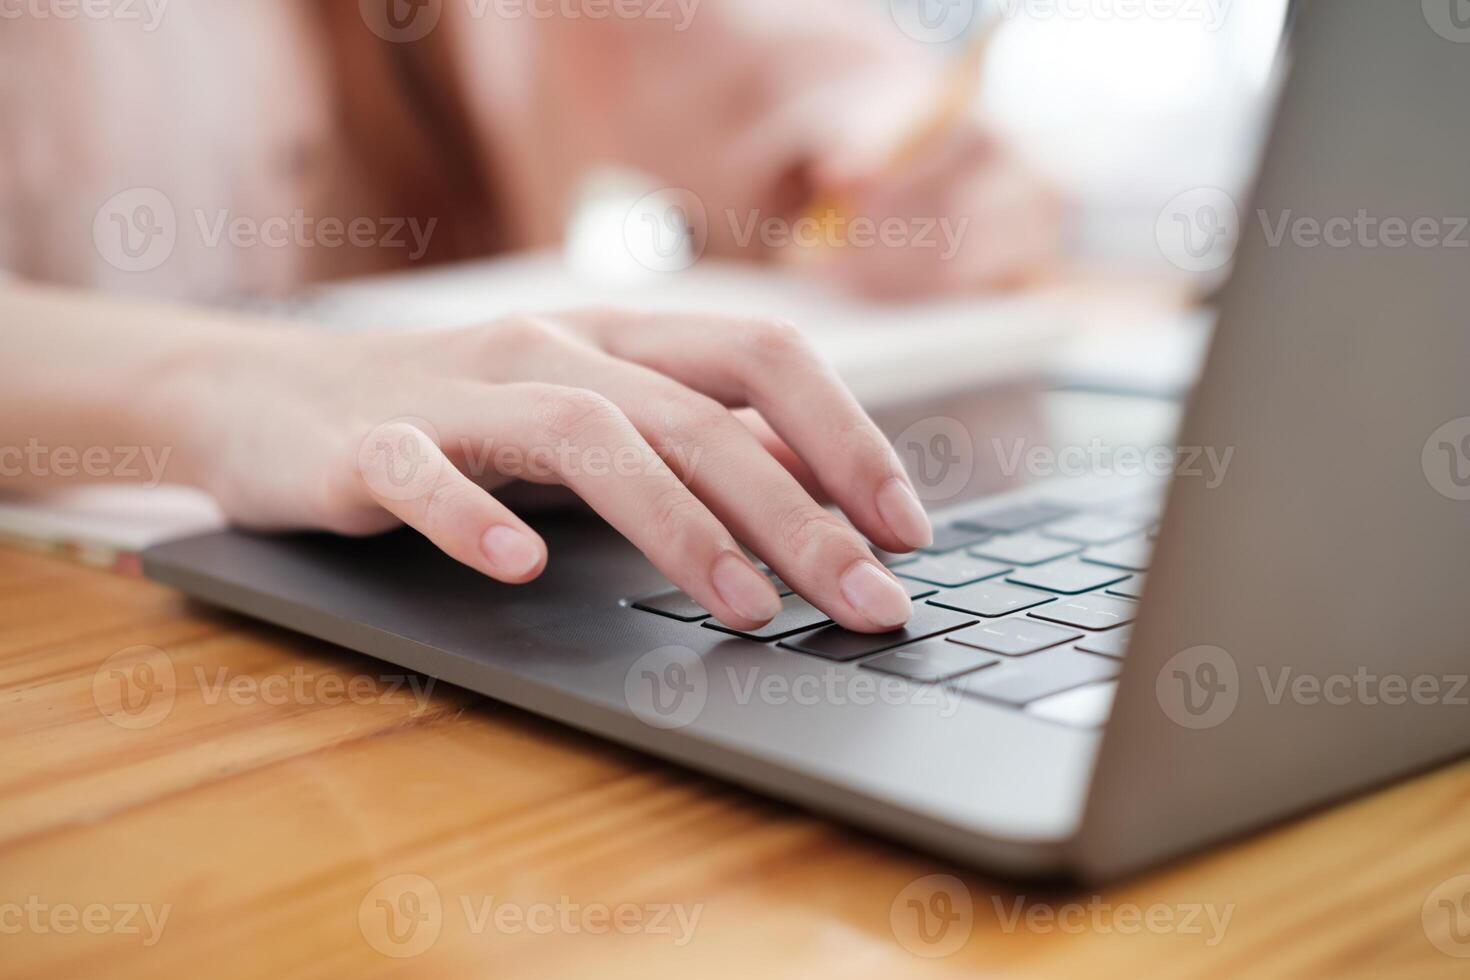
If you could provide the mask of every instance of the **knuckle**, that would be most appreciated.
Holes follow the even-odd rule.
[[[673,394],[662,403],[654,436],[659,445],[707,442],[726,429],[734,421],[731,413],[714,399],[692,391]]]
[[[675,554],[690,554],[695,552],[689,546],[696,537],[700,536],[704,523],[704,509],[697,499],[680,485],[669,487],[658,492],[650,503],[650,527],[655,540],[662,542]]]
[[[786,511],[778,520],[776,530],[778,539],[789,552],[800,555],[807,555],[821,550],[833,543],[847,540],[851,532],[842,522],[826,511],[814,505],[810,507],[799,507]]]
[[[621,426],[623,419],[622,413],[612,401],[600,394],[586,389],[560,388],[543,395],[540,410],[540,429],[548,443],[562,443],[581,444],[598,440]]]
[[[440,480],[428,489],[422,500],[422,519],[425,526],[432,528],[443,528],[451,526],[470,510],[472,504],[471,493],[472,487],[457,480]]]
[[[788,364],[797,359],[806,359],[812,356],[812,349],[804,334],[790,321],[780,318],[764,318],[754,322],[748,330],[747,345],[756,362],[762,365],[777,365]]]
[[[485,334],[489,347],[498,354],[518,354],[539,348],[555,341],[560,337],[560,331],[544,318],[522,315],[514,315],[495,322]]]

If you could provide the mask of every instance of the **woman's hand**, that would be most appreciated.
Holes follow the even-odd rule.
[[[911,601],[857,532],[891,552],[928,545],[931,527],[894,452],[848,391],[795,328],[777,321],[600,311],[513,319],[451,332],[325,336],[274,332],[203,350],[162,402],[182,416],[183,454],[194,461],[190,479],[211,492],[234,521],[256,527],[320,527],[347,534],[375,533],[405,522],[464,564],[508,584],[534,580],[548,560],[545,542],[490,491],[515,479],[566,485],[644,552],[668,578],[730,626],[753,629],[780,610],[777,592],[736,543],[759,555],[784,581],[842,625],[860,631],[892,630],[910,617]],[[801,479],[841,506],[857,530],[819,506]],[[731,409],[753,407],[770,426],[742,424]]]

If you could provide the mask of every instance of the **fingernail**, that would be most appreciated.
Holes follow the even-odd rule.
[[[726,553],[717,560],[713,567],[711,576],[714,587],[722,600],[743,617],[763,623],[773,618],[780,610],[781,606],[779,597],[767,578],[734,554]]]
[[[870,560],[859,560],[851,565],[840,579],[840,588],[847,602],[877,626],[892,629],[903,625],[912,615],[912,605],[903,588]]]
[[[876,498],[877,508],[881,517],[896,536],[911,548],[923,548],[933,544],[933,532],[931,523],[919,500],[905,481],[896,477],[891,479],[880,488]]]
[[[517,578],[531,572],[541,560],[541,551],[535,540],[520,530],[505,525],[496,525],[484,532],[481,542],[482,551],[490,563],[497,572],[511,578]]]

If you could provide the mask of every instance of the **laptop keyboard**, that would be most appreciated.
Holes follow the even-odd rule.
[[[921,684],[946,683],[966,695],[1027,711],[1039,718],[1087,728],[1104,721],[1148,568],[1156,518],[1153,502],[1132,501],[1126,506],[1083,510],[1049,502],[1014,503],[936,526],[934,545],[914,556],[881,556],[914,599],[914,615],[903,629],[883,634],[855,633],[836,625],[772,576],[782,594],[782,610],[771,622],[754,631],[736,630],[715,620],[682,592],[672,590],[634,600],[632,608],[687,624],[777,645],[793,652],[897,676]]]

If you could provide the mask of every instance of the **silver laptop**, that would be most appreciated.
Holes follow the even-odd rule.
[[[595,519],[571,515],[539,523],[554,557],[544,578],[523,588],[500,585],[456,564],[407,530],[371,539],[217,533],[160,545],[145,554],[146,573],[198,597],[360,651],[945,855],[1011,874],[1104,878],[1136,869],[1431,766],[1469,748],[1470,560],[1470,167],[1470,25],[1456,19],[1458,1],[1319,0],[1299,12],[1289,79],[1253,203],[1239,209],[1241,243],[1208,362],[1185,416],[1179,444],[1233,455],[1218,483],[1179,472],[1164,486],[1050,483],[936,513],[937,547],[893,567],[918,597],[909,627],[887,635],[848,634],[793,597],[778,620],[752,635],[727,630],[658,576],[640,554]]]

